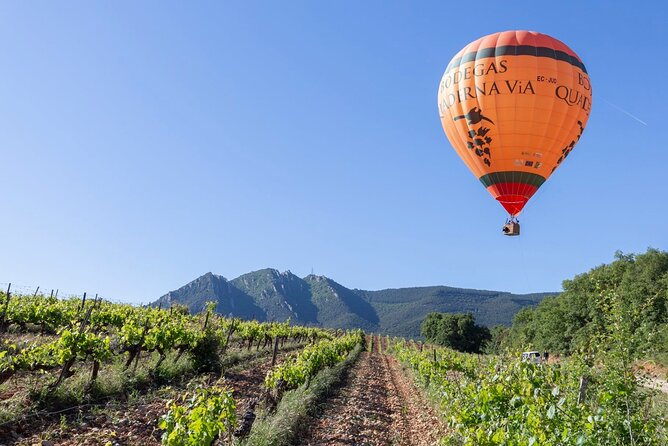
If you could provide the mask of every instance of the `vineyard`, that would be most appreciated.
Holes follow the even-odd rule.
[[[200,314],[191,315],[185,307],[136,307],[87,297],[62,299],[44,295],[13,295],[10,291],[0,295],[0,444],[185,445],[251,445],[394,444],[418,446],[435,444],[472,445],[666,445],[666,421],[653,410],[653,393],[639,390],[632,372],[605,366],[583,353],[550,365],[522,362],[517,355],[476,355],[399,339],[272,322],[264,323],[221,317],[209,303]]]
[[[536,364],[502,357],[465,354],[442,348],[423,349],[405,342],[397,342],[393,347],[393,354],[412,371],[417,380],[433,397],[448,420],[453,432],[450,438],[451,443],[468,446],[506,444],[521,445],[612,445],[623,444],[666,445],[666,421],[650,414],[651,398],[636,387],[633,374],[625,376],[605,368],[596,367],[584,357],[573,357],[556,364]]]
[[[198,371],[210,371],[217,356],[211,354],[219,350],[224,354],[233,334],[249,350],[255,345],[259,349],[261,343],[265,347],[275,341],[285,342],[288,338],[296,342],[332,337],[328,332],[314,328],[292,327],[285,323],[272,323],[264,324],[217,317],[213,313],[213,307],[209,306],[203,315],[191,316],[186,312],[108,303],[98,299],[86,301],[86,295],[81,299],[59,300],[53,297],[37,296],[4,296],[5,303],[0,318],[0,331],[5,332],[14,327],[24,334],[30,330],[41,335],[55,335],[52,341],[26,343],[3,340],[0,368],[0,384],[20,372],[47,371],[60,368],[58,379],[48,385],[49,392],[55,390],[63,381],[72,376],[71,368],[77,363],[91,363],[89,387],[94,386],[101,365],[113,356],[126,354],[124,369],[136,369],[142,353],[149,355],[156,353],[160,356],[152,371],[156,372],[169,353],[176,352],[178,360],[184,353],[194,358]]]
[[[175,307],[168,309],[115,304],[100,299],[72,298],[63,300],[43,295],[13,295],[9,293],[0,294],[0,330],[2,337],[0,348],[0,440],[9,439],[21,444],[22,436],[39,436],[34,419],[48,422],[51,415],[86,414],[80,409],[106,405],[114,400],[153,392],[170,397],[163,405],[166,409],[152,430],[152,439],[167,444],[209,444],[218,439],[233,440],[235,429],[240,438],[244,433],[243,420],[237,421],[237,403],[264,396],[275,404],[281,393],[303,383],[323,368],[341,361],[352,348],[364,340],[361,332],[347,334],[318,328],[292,326],[287,323],[263,323],[221,317],[213,312],[213,304],[200,314],[190,315],[185,308]],[[126,439],[118,438],[120,444],[132,444],[136,439],[131,436]],[[186,385],[180,391],[172,392],[170,386]],[[292,350],[293,359],[283,362]],[[255,381],[250,389],[244,381]]]

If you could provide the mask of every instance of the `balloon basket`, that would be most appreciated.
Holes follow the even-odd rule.
[[[502,231],[504,235],[509,236],[519,236],[520,234],[520,226],[519,222],[515,221],[509,221],[503,226]]]

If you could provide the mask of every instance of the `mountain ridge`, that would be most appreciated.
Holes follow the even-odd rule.
[[[201,311],[207,301],[216,301],[216,311],[220,314],[248,319],[285,321],[289,319],[294,324],[350,329],[357,328],[388,335],[418,338],[420,323],[429,312],[472,312],[478,323],[489,326],[498,325],[510,325],[513,315],[522,308],[536,305],[544,298],[558,293],[545,292],[541,293],[515,294],[503,291],[481,290],[442,286],[391,288],[374,291],[348,288],[326,276],[310,274],[302,279],[288,270],[281,272],[273,268],[265,268],[243,274],[231,280],[219,275],[209,272],[160,297],[150,305],[167,307],[175,303],[186,305],[192,313]]]

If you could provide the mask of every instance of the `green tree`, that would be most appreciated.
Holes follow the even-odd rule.
[[[474,317],[471,313],[462,314],[456,313],[429,313],[421,325],[421,332],[428,342],[449,347],[456,350],[464,352],[480,352],[484,343],[491,338],[489,330],[487,327],[476,325]]]
[[[599,266],[570,280],[563,281],[564,291],[558,296],[547,298],[534,308],[527,308],[517,313],[513,321],[508,343],[510,347],[518,349],[533,348],[557,353],[570,354],[583,349],[589,351],[599,350],[601,335],[611,333],[615,328],[610,325],[610,308],[598,305],[601,294],[615,293],[621,305],[637,312],[637,316],[630,323],[629,330],[637,335],[638,342],[633,345],[635,351],[657,353],[668,351],[666,343],[668,319],[668,253],[650,248],[646,253],[638,255],[617,252],[612,263]]]
[[[490,331],[490,339],[485,345],[483,349],[485,353],[490,354],[501,354],[509,345],[511,330],[510,328],[502,325],[495,325]]]

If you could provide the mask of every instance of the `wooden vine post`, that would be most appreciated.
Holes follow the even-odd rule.
[[[223,349],[223,353],[224,355],[226,351],[231,337],[236,328],[236,321],[237,320],[233,319],[227,334],[225,346],[224,344]]]
[[[278,350],[279,340],[280,336],[276,336],[274,342],[273,352],[272,357],[272,361],[271,366],[274,367],[276,363],[277,354]]]
[[[2,316],[0,320],[0,332],[4,332],[5,330],[6,315],[8,310],[9,300],[10,302],[11,288],[11,283],[9,283],[7,288],[5,304],[3,310]]]
[[[71,358],[66,361],[63,365],[61,372],[57,380],[53,384],[49,386],[49,392],[53,391],[61,384],[63,380],[75,374],[69,369],[75,364],[77,354],[73,354]],[[85,332],[91,314],[95,306],[95,301],[92,306],[90,306],[83,319],[81,322],[77,335],[79,339]],[[85,302],[86,297],[86,293],[84,292],[82,303],[82,309]]]
[[[580,377],[580,382],[578,394],[578,402],[577,400],[578,405],[583,403],[585,399],[586,394],[586,390],[589,382],[589,377],[585,376]]]

